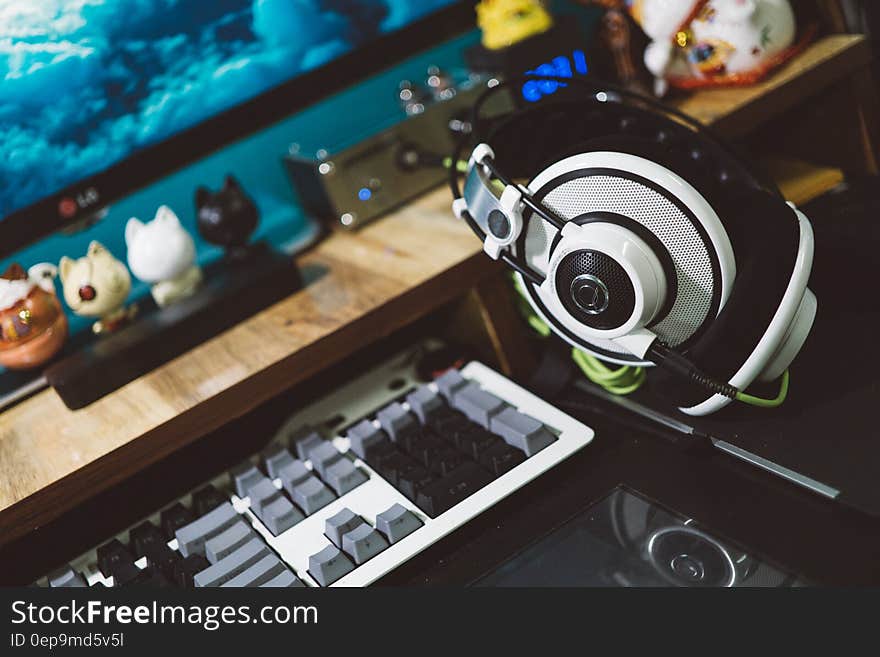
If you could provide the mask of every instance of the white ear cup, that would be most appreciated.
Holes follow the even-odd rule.
[[[656,238],[668,255],[674,270],[666,279],[666,294],[673,295],[671,309],[649,329],[673,348],[686,341],[715,316],[727,300],[736,274],[732,245],[716,212],[695,188],[674,172],[647,159],[624,153],[597,151],[568,157],[553,164],[536,176],[529,184],[529,191],[560,217],[573,222],[590,212],[610,213],[624,218]],[[652,364],[632,352],[643,351],[626,344],[611,334],[603,336],[561,315],[556,293],[547,283],[539,288],[524,283],[527,298],[533,309],[564,339],[576,347],[612,363],[648,366]],[[556,229],[532,214],[523,230],[524,238],[517,244],[515,253],[534,269],[547,277],[555,253],[560,247]],[[650,314],[651,299],[647,299],[646,312]]]
[[[777,380],[787,370],[801,350],[811,330],[815,320],[818,307],[817,300],[813,292],[807,288],[804,294],[793,321],[776,351],[758,377],[758,381],[766,383]]]
[[[641,238],[631,231],[614,224],[596,222],[583,225],[569,223],[562,229],[560,244],[553,250],[543,288],[553,314],[571,330],[589,339],[613,339],[622,337],[644,327],[654,319],[666,300],[667,284],[662,265],[654,252]]]
[[[807,217],[794,207],[799,223],[800,241],[794,269],[782,301],[769,326],[751,354],[728,383],[743,391],[756,381],[776,379],[787,369],[801,349],[814,322],[817,308],[815,295],[807,288],[814,256],[814,236],[812,227]],[[679,409],[684,413],[696,416],[703,416],[713,413],[730,404],[732,400],[721,395],[715,395],[704,402],[693,407]]]

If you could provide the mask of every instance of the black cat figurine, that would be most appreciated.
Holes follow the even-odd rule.
[[[246,251],[246,245],[259,220],[259,213],[252,199],[247,195],[233,176],[226,176],[224,187],[219,192],[213,192],[205,187],[198,187],[195,197],[198,221],[198,229],[203,238],[208,242],[225,248],[229,256],[233,257]]]

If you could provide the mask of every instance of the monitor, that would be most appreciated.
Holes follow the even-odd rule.
[[[0,257],[91,214],[107,204],[174,170],[431,45],[473,26],[473,1],[456,0],[114,0],[0,0]]]

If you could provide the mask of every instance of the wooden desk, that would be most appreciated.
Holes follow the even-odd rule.
[[[41,525],[89,497],[257,406],[287,388],[459,296],[496,270],[493,262],[481,255],[481,246],[467,227],[451,215],[448,190],[441,189],[400,211],[353,234],[333,234],[300,259],[306,288],[81,411],[69,411],[51,388],[0,414],[0,545]]]

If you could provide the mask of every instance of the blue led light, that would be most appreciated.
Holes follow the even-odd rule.
[[[372,196],[372,192],[369,188],[363,187],[358,192],[358,197],[360,200],[365,202],[370,200]]]
[[[585,75],[589,72],[585,53],[581,50],[574,50],[570,56],[561,55],[554,58],[551,62],[542,64],[535,69],[525,72],[528,74],[559,78],[570,78],[576,75]],[[568,86],[564,83],[553,80],[529,80],[522,86],[522,94],[524,99],[529,102],[538,102],[542,98],[553,94],[561,87]]]
[[[588,74],[588,66],[586,61],[586,57],[584,51],[580,50],[575,50],[573,54],[573,58],[575,63],[575,67],[578,73],[584,75]]]

